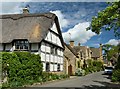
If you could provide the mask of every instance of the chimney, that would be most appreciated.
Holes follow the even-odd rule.
[[[82,44],[78,43],[78,47],[79,46]]]
[[[74,47],[74,41],[70,41],[70,46],[73,47]]]
[[[23,7],[23,14],[28,14],[29,13],[29,9],[27,5],[24,9]]]

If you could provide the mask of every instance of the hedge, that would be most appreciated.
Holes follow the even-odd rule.
[[[12,87],[16,87],[28,84],[34,84],[32,83],[37,82],[37,78],[38,80],[39,76],[42,76],[42,64],[40,58],[40,56],[39,55],[31,54],[28,52],[17,52],[11,53],[7,52],[4,52],[0,53],[1,55],[2,53],[2,71],[3,73],[7,72],[7,86]],[[5,76],[3,74],[2,78],[4,79]]]

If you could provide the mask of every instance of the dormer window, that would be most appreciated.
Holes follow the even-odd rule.
[[[26,40],[15,40],[14,42],[15,50],[28,50],[29,48],[29,42]]]

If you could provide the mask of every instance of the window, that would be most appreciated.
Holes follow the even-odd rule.
[[[56,56],[58,53],[57,52],[57,48],[55,48],[55,52]]]
[[[51,54],[53,54],[57,55],[58,53],[57,52],[57,48],[52,46],[51,49]]]
[[[57,71],[60,71],[60,64],[58,64],[57,67]]]
[[[94,54],[92,52],[89,53]]]
[[[51,54],[54,54],[54,47],[52,45],[51,50]]]
[[[18,41],[15,41],[15,49],[20,50],[28,50],[29,48],[29,44],[27,40],[22,40]]]
[[[46,66],[46,71],[49,72],[50,70],[50,65],[47,61]]]

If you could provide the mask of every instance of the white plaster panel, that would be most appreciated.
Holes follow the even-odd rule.
[[[48,54],[46,54],[46,62],[49,62],[50,57],[49,59],[50,55]]]
[[[60,49],[57,49],[57,52],[59,56],[60,54]]]
[[[58,57],[56,55],[54,61],[56,64],[58,61]]]
[[[62,62],[59,62],[63,64],[63,57],[61,57],[60,60]]]
[[[50,64],[50,71],[53,71],[53,64]]]
[[[41,46],[41,51],[45,52],[45,45],[43,43]]]
[[[57,43],[56,40],[56,35],[52,33],[52,42],[56,44]]]
[[[46,52],[50,53],[50,46],[48,45],[46,45]]]
[[[57,64],[54,64],[54,71],[57,71]]]
[[[60,65],[60,70],[63,71],[63,65]]]
[[[63,56],[63,51],[61,49],[61,56]]]
[[[52,63],[53,61],[54,63],[54,58],[52,54],[50,59]]]
[[[47,64],[43,63],[43,71],[47,71],[44,69],[46,69],[46,65]]]
[[[51,32],[48,32],[47,36],[46,36],[45,40],[50,41],[51,41]]]
[[[61,57],[58,57],[58,63],[61,63]]]
[[[59,37],[56,37],[57,41],[57,43],[61,48],[62,46],[62,45]]]
[[[41,51],[41,61],[45,61],[45,53],[42,53]]]
[[[55,23],[54,23],[51,29],[53,31],[57,33],[58,33],[57,28]]]

